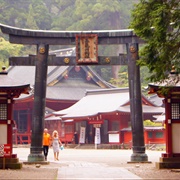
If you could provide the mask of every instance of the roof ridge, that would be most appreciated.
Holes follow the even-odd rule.
[[[129,92],[129,88],[128,87],[126,88],[114,88],[104,89],[100,89],[86,90],[86,95],[101,94],[102,94],[109,93],[107,94],[112,93],[118,93],[125,92]]]

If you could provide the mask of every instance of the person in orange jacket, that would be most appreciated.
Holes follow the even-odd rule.
[[[43,138],[43,151],[45,158],[46,161],[47,159],[49,148],[49,147],[51,144],[51,137],[49,133],[48,134],[48,129],[46,128],[44,129]]]

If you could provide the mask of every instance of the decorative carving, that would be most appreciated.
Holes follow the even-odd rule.
[[[45,52],[45,47],[41,46],[40,48],[39,46],[39,52],[40,54],[44,54]]]
[[[130,49],[129,47],[131,53],[135,53],[136,51],[136,47],[134,45],[130,45]]]
[[[111,60],[109,60],[111,59],[107,57],[106,59],[105,57],[105,61],[108,65],[109,64]]]
[[[64,58],[64,62],[65,64],[69,64],[70,60],[69,58]]]

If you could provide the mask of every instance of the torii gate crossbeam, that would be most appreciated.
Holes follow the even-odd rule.
[[[0,25],[1,31],[4,33],[9,35],[9,42],[19,44],[37,45],[37,52],[36,56],[25,57],[11,58],[10,59],[11,64],[16,65],[36,65],[35,85],[34,104],[34,111],[32,123],[32,133],[30,153],[28,157],[28,162],[40,162],[45,160],[42,154],[42,137],[44,125],[45,97],[46,99],[46,89],[47,69],[48,65],[93,65],[121,65],[128,64],[128,73],[129,79],[130,99],[131,115],[132,137],[132,147],[133,153],[131,157],[131,162],[144,162],[148,161],[148,157],[145,153],[143,124],[142,113],[141,91],[140,78],[140,73],[139,66],[136,65],[136,61],[138,58],[138,44],[144,42],[135,35],[132,29],[122,30],[114,30],[92,31],[48,31],[40,30],[22,29],[1,24]],[[98,38],[98,45],[126,44],[127,50],[127,55],[121,55],[117,57],[108,57],[104,59],[104,57],[98,57],[99,61],[94,63],[77,64],[73,58],[64,59],[68,57],[63,57],[59,58],[54,56],[49,56],[49,45],[76,45],[76,36],[86,35],[87,34],[96,35]],[[62,63],[58,62],[63,59]],[[23,61],[28,60],[28,63]]]

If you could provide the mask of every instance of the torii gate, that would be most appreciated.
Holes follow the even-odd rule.
[[[34,110],[32,124],[32,132],[30,152],[28,159],[29,162],[40,162],[44,161],[44,157],[42,154],[42,137],[44,126],[44,117],[45,107],[46,91],[47,69],[48,66],[59,66],[90,65],[128,65],[128,72],[130,95],[131,122],[132,130],[132,147],[133,153],[131,156],[131,162],[147,162],[148,158],[145,152],[143,123],[142,112],[141,92],[140,75],[140,69],[136,62],[138,58],[138,44],[144,42],[135,35],[132,29],[122,30],[111,30],[89,31],[50,31],[40,30],[22,29],[1,24],[0,25],[1,31],[4,33],[9,35],[9,43],[36,45],[37,47],[37,55],[29,55],[29,57],[10,57],[10,65],[23,65],[25,66],[36,65],[35,83],[34,102]],[[113,45],[111,44],[117,45],[122,44],[126,44],[127,53],[126,55],[122,55],[110,57],[98,56],[98,45]],[[76,57],[57,57],[54,55],[49,55],[49,45],[76,45]]]

